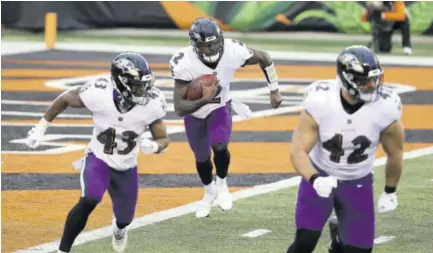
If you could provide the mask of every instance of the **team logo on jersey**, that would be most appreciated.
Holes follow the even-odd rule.
[[[342,54],[339,58],[338,60],[343,64],[345,65],[348,70],[351,69],[357,72],[363,73],[364,72],[364,68],[363,67],[359,61],[354,55],[350,54]]]
[[[136,78],[137,80],[139,77],[139,69],[135,68],[134,64],[130,61],[127,59],[121,58],[116,61],[115,64],[118,68],[122,69],[122,73],[124,74],[128,74]]]

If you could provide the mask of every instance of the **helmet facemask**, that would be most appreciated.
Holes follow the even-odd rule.
[[[124,76],[118,75],[117,78],[119,80],[120,86],[115,86],[124,99],[130,101],[135,104],[144,105],[148,103],[149,99],[148,92],[154,85],[155,80],[154,75],[150,74],[145,76],[142,76],[141,80],[137,77],[132,78]]]
[[[376,69],[368,72],[368,76],[361,75],[357,75],[346,71],[342,71],[342,77],[344,78],[343,83],[346,82],[345,88],[348,90],[349,94],[357,98],[362,101],[367,102],[373,102],[378,100],[380,96],[382,88],[383,82],[383,71],[380,69]]]
[[[191,43],[195,51],[200,59],[205,62],[209,63],[213,63],[218,62],[221,57],[223,52],[223,48],[224,44],[222,36],[211,36],[206,38],[205,37],[205,41],[199,41],[191,40]]]

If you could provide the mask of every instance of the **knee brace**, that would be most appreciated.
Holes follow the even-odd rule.
[[[312,253],[314,250],[320,237],[321,233],[321,231],[316,231],[305,229],[297,229],[295,238],[294,242],[289,248],[287,252],[288,253]]]

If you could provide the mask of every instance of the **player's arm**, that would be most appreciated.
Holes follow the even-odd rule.
[[[276,69],[274,64],[271,58],[267,52],[251,48],[247,48],[252,52],[252,56],[247,60],[246,59],[245,65],[253,65],[258,64],[263,72],[266,78],[271,95],[271,103],[273,108],[277,108],[281,103],[282,101],[280,93],[278,89],[278,79]]]
[[[204,105],[208,103],[209,102],[206,97],[202,97],[201,99],[193,101],[187,100],[186,96],[187,92],[187,87],[190,82],[182,80],[175,80],[175,86],[174,91],[173,98],[175,113],[180,116],[182,117],[186,115],[194,113],[196,111]]]
[[[79,95],[81,90],[83,86],[78,87],[69,89],[58,96],[52,103],[47,110],[44,115],[41,119],[38,124],[29,131],[26,144],[32,148],[36,148],[39,144],[49,125],[54,119],[68,107],[81,108],[85,108],[85,106]]]
[[[313,167],[308,155],[316,143],[318,139],[318,126],[315,120],[305,111],[302,111],[298,125],[292,137],[291,152],[291,162],[294,168],[305,180],[310,181],[312,178],[312,176],[318,175],[318,171]]]
[[[247,48],[253,53],[252,55],[245,63],[245,65],[252,65],[259,64],[259,65],[266,77],[270,91],[274,92],[278,91],[278,86],[277,75],[275,67],[271,58],[267,52],[251,48]]]
[[[163,120],[164,119],[159,119],[150,124],[149,128],[153,139],[157,144],[158,145],[157,150],[155,153],[159,153],[167,149],[167,148],[169,144],[169,138],[167,132],[166,126]]]
[[[79,95],[81,88],[81,86],[78,87],[69,89],[58,96],[49,107],[45,113],[43,117],[46,121],[51,122],[61,113],[68,107],[79,108],[85,108],[85,106]]]
[[[390,193],[395,192],[398,183],[402,172],[403,160],[403,146],[405,135],[403,126],[401,121],[397,120],[384,130],[381,134],[381,143],[384,150],[387,155],[387,162],[385,168],[386,181],[385,186],[385,192]]]
[[[187,87],[190,82],[181,80],[175,79],[175,85],[173,97],[175,113],[182,117],[186,115],[194,113],[196,111],[206,104],[210,103],[215,96],[217,89],[217,83],[209,87],[202,85],[203,95],[201,99],[193,101],[187,99]]]

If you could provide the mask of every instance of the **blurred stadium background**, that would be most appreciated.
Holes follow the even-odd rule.
[[[139,156],[140,192],[134,232],[130,234],[129,252],[283,252],[293,239],[294,225],[293,219],[297,180],[289,160],[290,139],[297,122],[304,89],[313,80],[335,78],[334,60],[337,52],[352,44],[367,45],[371,40],[371,24],[360,19],[367,2],[240,1],[88,2],[1,2],[2,41],[1,81],[2,217],[2,252],[55,252],[67,213],[79,197],[79,175],[70,164],[81,156],[92,131],[91,117],[86,110],[67,109],[48,131],[45,143],[35,150],[29,150],[23,143],[26,133],[40,118],[52,100],[64,90],[99,75],[107,75],[110,61],[118,52],[132,50],[140,52],[149,60],[158,80],[157,86],[164,91],[169,103],[167,122],[172,143],[165,155]],[[215,19],[228,37],[241,40],[249,46],[269,51],[275,61],[285,102],[279,110],[270,109],[265,79],[258,67],[247,67],[237,72],[232,86],[233,96],[248,104],[254,112],[254,118],[246,121],[236,117],[231,145],[232,155],[229,183],[237,199],[234,210],[227,214],[215,209],[210,219],[196,220],[190,212],[203,193],[195,169],[193,158],[184,134],[182,120],[174,114],[172,103],[172,83],[167,62],[176,49],[189,45],[187,30],[194,19],[203,16]],[[392,54],[378,54],[385,67],[385,83],[400,93],[403,103],[403,121],[407,133],[405,150],[414,156],[428,155],[406,162],[400,193],[400,206],[397,212],[378,218],[377,237],[391,241],[377,246],[376,253],[431,253],[433,248],[432,178],[433,108],[433,2],[405,2],[411,26],[413,56],[403,55],[400,33],[394,33]],[[109,239],[111,219],[111,202],[107,195],[90,218],[85,234],[79,238],[76,252],[111,252]],[[241,236],[256,229],[267,229],[271,232],[256,238]],[[316,252],[326,252],[326,243],[329,235],[325,232]],[[378,193],[383,186],[383,173],[376,173]],[[266,187],[251,187],[276,182]],[[380,150],[377,157],[384,157],[384,152]]]

